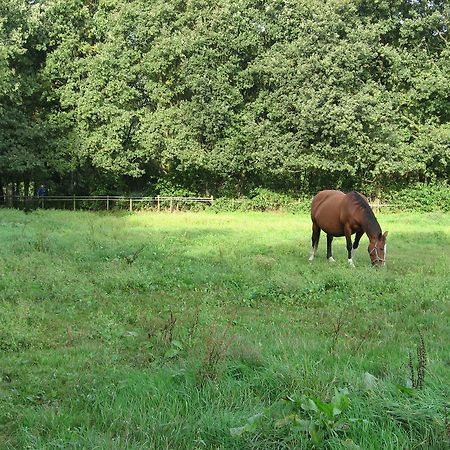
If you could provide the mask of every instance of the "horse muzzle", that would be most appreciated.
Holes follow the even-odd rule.
[[[376,260],[372,261],[372,267],[379,269],[385,266],[385,260]]]

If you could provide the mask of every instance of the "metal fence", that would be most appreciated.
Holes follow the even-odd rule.
[[[214,201],[214,197],[189,197],[163,196],[149,197],[127,196],[115,196],[111,195],[99,196],[76,196],[78,195],[67,196],[59,195],[39,197],[34,197],[5,195],[0,197],[3,201],[3,206],[24,209],[49,208],[79,210],[128,210],[130,211],[143,209],[170,210],[170,212],[181,209],[186,205],[195,203],[206,205],[211,205]]]

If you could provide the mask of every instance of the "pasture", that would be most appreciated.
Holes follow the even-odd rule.
[[[377,449],[447,448],[450,430],[449,250],[450,222],[449,214],[377,214],[382,230],[389,230],[387,267],[377,271],[370,267],[365,235],[355,258],[356,268],[347,267],[344,237],[334,241],[335,264],[325,260],[326,237],[322,234],[316,261],[309,263],[311,221],[307,215],[255,213],[176,213],[108,214],[42,210],[27,214],[14,210],[0,210],[0,449],[292,449],[296,448]],[[325,411],[335,392],[340,392],[349,404],[328,416]],[[319,405],[319,409],[301,407],[293,414],[296,398]],[[424,383],[421,389],[410,385],[420,377]]]

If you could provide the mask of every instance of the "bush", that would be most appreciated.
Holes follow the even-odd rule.
[[[166,196],[171,197],[169,196],[180,197],[196,197],[199,195],[193,192],[171,180],[172,179],[161,179],[154,185],[154,191],[161,196]]]
[[[425,212],[438,211],[438,210],[446,212],[450,211],[450,187],[446,184],[426,184],[419,183],[397,191],[392,191],[387,193],[383,196],[387,204],[392,204],[394,209],[403,210],[411,210]]]
[[[286,194],[282,194],[263,188],[257,188],[252,191],[250,198],[250,204],[252,209],[255,210],[265,211],[268,210],[279,210],[287,207],[294,199]]]
[[[257,188],[252,191],[249,197],[241,197],[237,199],[229,198],[219,198],[215,200],[212,208],[216,211],[277,211],[304,212],[309,211],[311,199],[307,197],[300,198],[285,194],[278,193],[264,188]]]

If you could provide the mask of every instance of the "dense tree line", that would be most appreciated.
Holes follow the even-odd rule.
[[[309,192],[325,187],[358,188],[370,193],[416,181],[444,180],[448,177],[450,150],[450,86],[449,9],[447,0],[102,0],[1,0],[0,5],[0,187],[28,192],[30,185],[44,182],[60,193],[85,193],[127,190],[153,191],[184,190],[201,194],[236,195],[260,186],[283,192]]]

